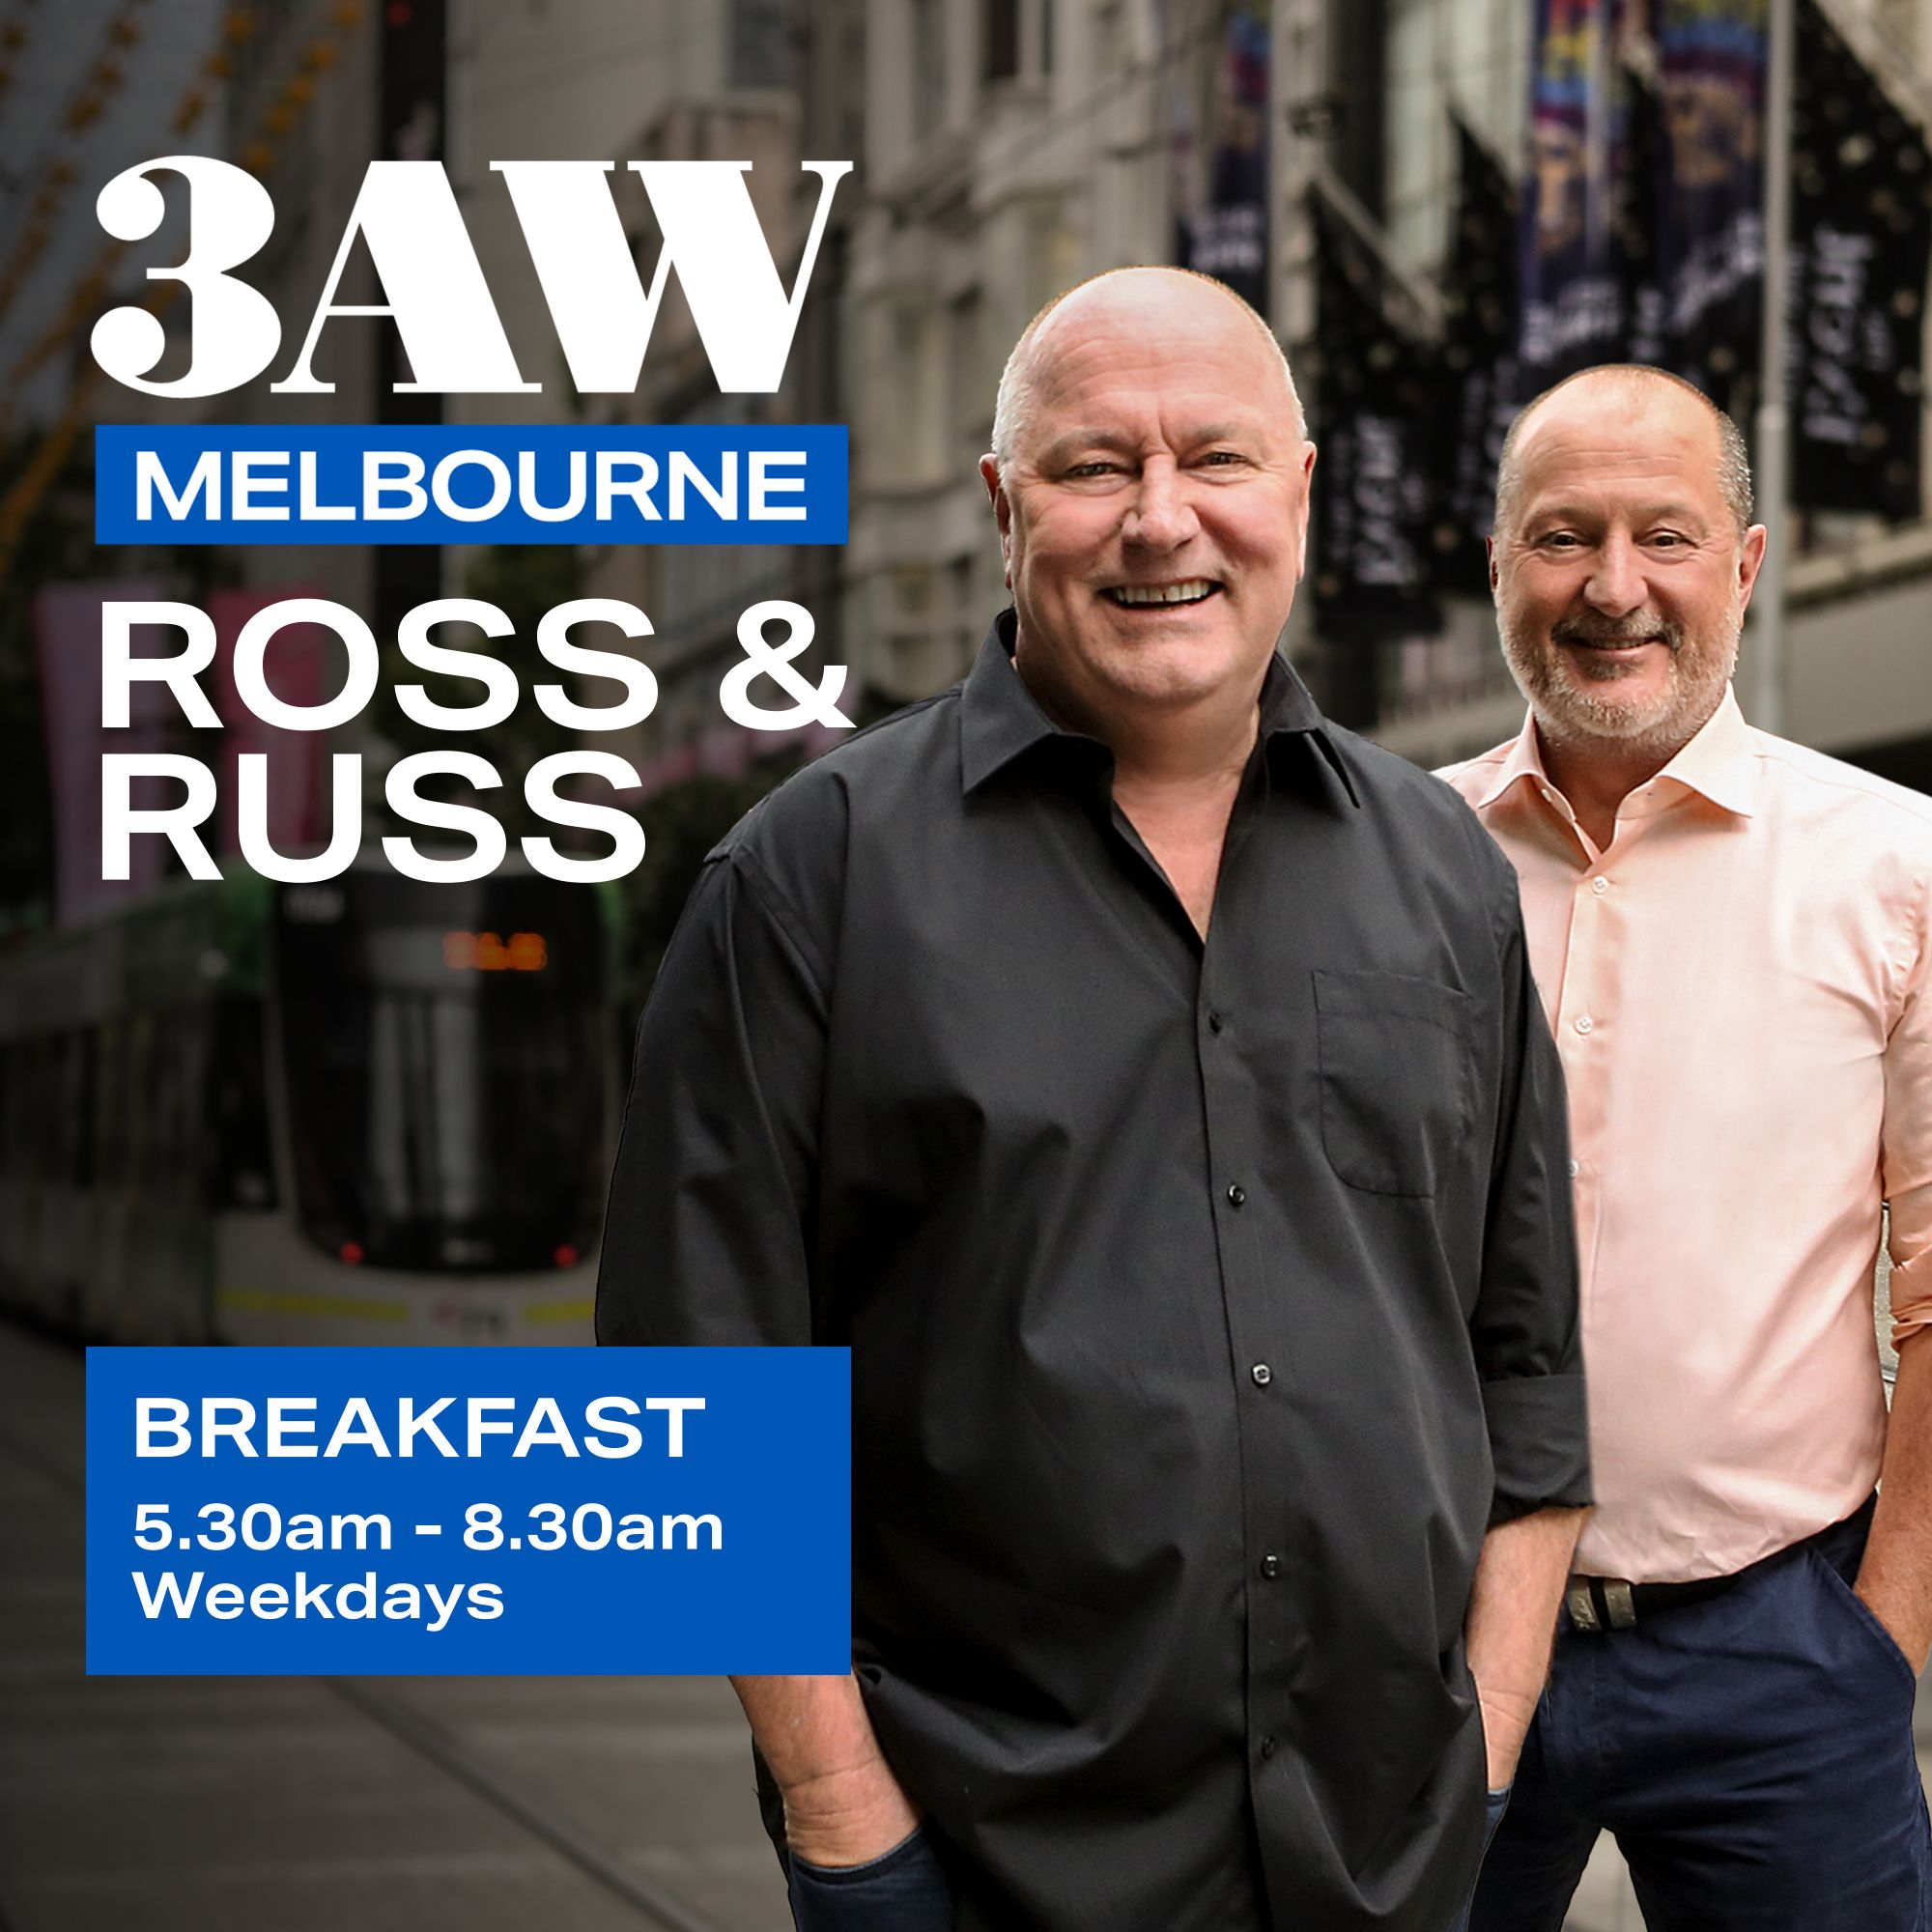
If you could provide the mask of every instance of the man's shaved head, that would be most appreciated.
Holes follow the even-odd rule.
[[[1669,372],[1647,364],[1603,364],[1584,369],[1543,391],[1519,413],[1506,435],[1499,459],[1493,526],[1496,535],[1505,536],[1513,529],[1518,512],[1520,479],[1520,448],[1525,435],[1546,404],[1578,384],[1606,385],[1628,392],[1633,403],[1644,401],[1644,392],[1662,384],[1695,399],[1710,420],[1717,442],[1716,481],[1742,539],[1752,520],[1753,493],[1747,447],[1735,422],[1693,384]]]
[[[1003,467],[1010,460],[1031,416],[1039,343],[1049,322],[1065,304],[1104,284],[1125,283],[1125,288],[1109,288],[1110,294],[1130,292],[1133,279],[1146,278],[1153,285],[1177,280],[1207,285],[1242,315],[1266,344],[1279,370],[1299,439],[1306,440],[1306,419],[1285,354],[1266,322],[1249,303],[1219,280],[1193,270],[1170,267],[1125,267],[1103,271],[1052,298],[1030,321],[1008,358],[998,386],[991,453]]]

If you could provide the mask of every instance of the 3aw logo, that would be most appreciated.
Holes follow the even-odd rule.
[[[585,393],[633,393],[669,274],[674,268],[722,392],[771,392],[780,385],[836,188],[853,163],[804,161],[820,188],[793,289],[786,294],[748,192],[748,161],[633,161],[664,239],[648,291],[641,283],[609,178],[615,163],[592,161],[493,161],[504,179],[577,390]],[[523,380],[443,166],[431,160],[370,163],[297,359],[271,393],[333,394],[311,367],[321,332],[334,316],[393,316],[414,377],[398,393],[537,393],[544,384]],[[170,169],[189,184],[191,243],[186,261],[148,271],[150,279],[181,281],[193,297],[190,367],[172,381],[149,380],[166,346],[160,322],[145,308],[119,306],[96,323],[90,348],[102,372],[125,386],[161,397],[209,397],[242,386],[266,372],[281,347],[281,325],[270,300],[233,272],[259,253],[274,227],[270,192],[242,167],[210,156],[171,156],[140,163],[110,180],[98,197],[97,216],[109,235],[131,243],[156,234],[164,216],[163,195],[152,176]],[[385,299],[384,305],[338,305],[336,295],[356,238],[366,244]]]

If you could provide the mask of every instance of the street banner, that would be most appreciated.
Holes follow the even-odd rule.
[[[1518,354],[1524,395],[1531,395],[1580,367],[1623,357],[1628,336],[1628,293],[1619,238],[1617,179],[1628,172],[1629,102],[1616,53],[1623,23],[1624,0],[1537,0],[1530,58],[1530,163],[1522,205]]]
[[[1460,118],[1452,117],[1458,159],[1458,185],[1454,236],[1442,283],[1445,322],[1443,353],[1444,405],[1438,425],[1436,507],[1433,526],[1432,575],[1436,590],[1487,595],[1484,540],[1492,528],[1496,470],[1503,437],[1520,401],[1513,348],[1518,267],[1513,243],[1519,221],[1518,196],[1502,165]]]
[[[161,585],[148,579],[49,584],[35,595],[33,612],[47,766],[53,796],[56,923],[66,925],[152,890],[162,875],[164,846],[154,838],[132,841],[129,877],[103,879],[100,859],[102,843],[101,762],[103,752],[153,753],[165,748],[170,707],[165,688],[156,681],[136,680],[129,689],[128,724],[109,731],[102,724],[102,606],[110,599],[152,600],[161,596]],[[134,780],[130,802],[139,809],[157,809],[176,802],[177,788],[159,778]],[[178,646],[166,634],[138,626],[132,635],[132,656],[167,656]]]
[[[1658,366],[1672,366],[1662,279],[1659,182],[1666,146],[1663,105],[1658,90],[1631,68],[1623,68],[1618,83],[1623,91],[1623,139],[1613,186],[1612,213],[1622,300],[1623,333],[1619,353],[1621,359]]]
[[[1325,638],[1348,643],[1435,631],[1440,623],[1431,589],[1431,423],[1439,400],[1439,352],[1391,320],[1381,268],[1318,193],[1310,198],[1318,259],[1319,443],[1321,469],[1315,498],[1317,629]]]
[[[1264,315],[1267,311],[1267,103],[1269,85],[1269,9],[1259,0],[1236,0],[1224,25],[1208,122],[1205,193],[1198,207],[1182,216],[1181,264],[1221,280]]]
[[[1667,364],[1727,409],[1737,407],[1734,386],[1756,363],[1764,267],[1763,116],[1768,54],[1766,0],[1661,0],[1655,30],[1662,128],[1656,167],[1658,270]]]
[[[1792,498],[1802,507],[1875,513],[1895,523],[1921,515],[1923,300],[1932,243],[1932,174],[1924,134],[1894,104],[1813,0],[1800,0],[1793,115],[1789,396],[1792,435]]]

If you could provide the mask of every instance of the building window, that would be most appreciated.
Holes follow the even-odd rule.
[[[985,379],[981,342],[981,303],[977,287],[954,298],[948,307],[948,342],[947,358],[952,392],[950,431],[955,443],[975,442],[975,454],[983,436],[989,436],[995,386]]]
[[[1133,52],[1125,13],[1124,0],[1097,0],[1094,13],[1092,40],[1095,65],[1102,75],[1113,76],[1123,73],[1130,64]]]
[[[988,84],[1016,77],[1020,71],[1020,29],[1021,0],[984,0],[982,11],[982,80]]]
[[[791,23],[786,0],[732,0],[728,22],[728,73],[731,86],[753,88],[782,88],[793,84]]]
[[[912,0],[913,97],[916,137],[930,137],[944,123],[945,78],[944,15],[939,0]]]

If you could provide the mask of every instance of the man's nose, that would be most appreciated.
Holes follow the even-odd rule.
[[[1592,607],[1607,615],[1622,616],[1640,607],[1649,595],[1638,548],[1627,535],[1612,531],[1599,544],[1583,593]]]
[[[1122,538],[1130,544],[1162,551],[1173,551],[1198,531],[1199,525],[1183,479],[1173,462],[1159,459],[1144,464],[1122,525]]]

